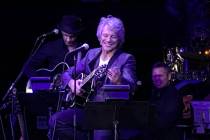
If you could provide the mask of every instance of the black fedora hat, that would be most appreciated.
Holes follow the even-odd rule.
[[[80,33],[83,29],[82,25],[82,21],[81,18],[73,15],[64,15],[61,20],[58,24],[58,29],[69,34],[76,34]]]

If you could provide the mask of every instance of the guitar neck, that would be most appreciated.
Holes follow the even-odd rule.
[[[95,69],[84,79],[83,80],[81,84],[81,88],[82,87],[94,76],[96,69]]]

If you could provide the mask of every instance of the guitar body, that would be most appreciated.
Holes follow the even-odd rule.
[[[71,99],[66,99],[67,103],[67,106],[74,107],[84,107],[86,103],[87,101],[88,103],[89,98],[94,94],[94,90],[92,89],[91,88],[91,81],[93,80],[90,80],[82,86],[81,90],[80,95],[74,95],[74,92],[70,90],[71,91],[67,94],[70,95],[71,95]],[[77,79],[81,79],[81,80],[85,79],[86,75],[85,77],[83,73],[81,73]]]
[[[71,104],[75,107],[84,107],[89,100],[90,98],[94,93],[94,91],[88,90],[90,91],[86,91],[82,94],[84,95],[79,96],[81,95],[76,95],[74,98],[73,104]]]
[[[94,80],[100,79],[102,77],[106,75],[106,70],[107,66],[105,65],[103,65],[93,70],[88,76],[84,77],[83,73],[82,76],[83,77],[79,79],[82,79],[81,87],[81,91],[80,95],[74,95],[73,99],[70,101],[72,101],[70,107],[84,107],[89,100],[94,94],[93,84],[93,80],[92,80],[94,76]],[[70,94],[69,92],[69,96],[71,94],[72,96],[72,92]]]
[[[44,76],[42,77],[51,77],[52,80],[53,78],[54,77],[58,74],[64,73],[62,72],[65,71],[67,68],[68,70],[67,64],[63,62],[59,63],[52,69],[42,68],[37,69],[36,72],[36,76],[40,77]]]
[[[68,68],[65,63],[61,63],[57,64],[54,68],[55,69],[51,69],[41,68],[37,70],[36,69],[36,73],[35,76],[31,77],[32,78],[36,78],[38,79],[39,78],[41,82],[41,79],[48,79],[48,82],[52,83],[51,84],[50,88],[49,89],[49,90],[53,90],[55,91],[59,89],[62,85],[62,76],[61,76],[63,71]],[[32,90],[31,81],[32,83],[31,79],[29,79],[26,86],[26,93],[33,93],[33,88]]]

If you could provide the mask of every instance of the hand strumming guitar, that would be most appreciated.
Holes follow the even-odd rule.
[[[77,80],[76,81],[76,95],[81,95],[82,94],[81,89],[81,85],[82,81],[83,80],[79,79]],[[74,83],[75,85],[75,80],[73,79],[69,81],[68,85],[73,93],[75,91],[74,87],[75,89]]]
[[[118,67],[115,67],[108,69],[107,76],[113,84],[121,84],[121,72],[119,68]]]

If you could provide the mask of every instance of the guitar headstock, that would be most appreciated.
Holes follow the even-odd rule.
[[[96,70],[94,76],[95,74],[95,77],[99,79],[106,75],[107,69],[107,65],[103,65],[99,66]]]

